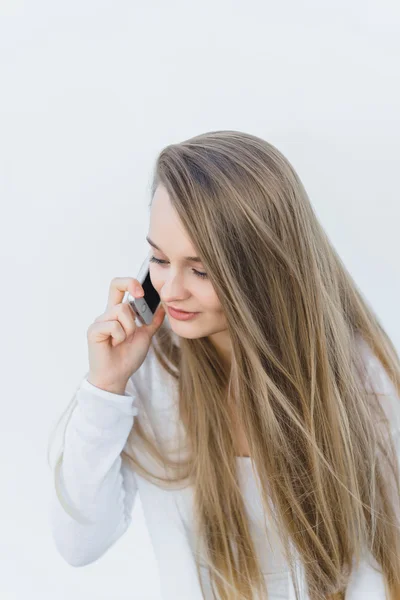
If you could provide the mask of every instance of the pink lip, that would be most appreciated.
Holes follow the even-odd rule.
[[[169,306],[167,307],[170,308],[177,312],[185,313],[190,314],[188,313],[193,314],[194,311],[188,311],[181,309],[176,309],[175,307]]]
[[[188,320],[194,317],[200,313],[194,312],[190,313],[182,311],[177,311],[177,310],[172,308],[172,307],[167,306],[167,310],[170,315],[175,319],[180,320]]]

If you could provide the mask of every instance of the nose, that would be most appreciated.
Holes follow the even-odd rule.
[[[162,287],[160,291],[160,295],[161,301],[165,304],[178,304],[176,305],[184,304],[189,296],[182,282],[182,280],[177,277],[171,277],[166,280]]]

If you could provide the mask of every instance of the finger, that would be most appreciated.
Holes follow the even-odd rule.
[[[123,327],[119,321],[111,320],[113,321],[106,321],[94,323],[90,326],[88,330],[87,337],[89,342],[101,342],[111,338],[111,342],[113,346],[115,346],[124,341],[127,337]]]
[[[94,322],[97,323],[101,322],[118,321],[121,325],[125,331],[127,337],[133,335],[135,331],[137,326],[135,320],[136,315],[129,303],[123,303],[113,307],[108,311],[96,318]]]
[[[127,291],[134,297],[139,297],[140,295],[136,288],[137,285],[139,290],[144,291],[140,283],[137,279],[129,277],[116,277],[111,281],[110,285],[108,298],[107,305],[107,310],[114,306],[122,303],[124,296]]]

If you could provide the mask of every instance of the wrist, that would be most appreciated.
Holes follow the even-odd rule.
[[[127,384],[123,385],[119,384],[106,384],[92,380],[89,378],[86,380],[92,385],[104,391],[105,391],[119,395],[125,395],[126,386]]]

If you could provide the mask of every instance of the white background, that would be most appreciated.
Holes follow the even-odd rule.
[[[203,1],[113,2],[83,0],[64,2],[7,0],[0,7],[0,159],[1,329],[2,413],[0,421],[1,487],[0,597],[5,600],[155,600],[159,598],[156,564],[138,500],[134,508],[133,524],[124,537],[97,562],[80,569],[67,565],[55,551],[48,525],[48,501],[53,478],[45,458],[49,434],[87,369],[86,331],[92,321],[105,310],[109,283],[114,276],[135,276],[147,248],[149,186],[156,156],[163,146],[209,130],[236,129],[262,136],[284,153],[296,169],[329,236],[396,345],[400,347],[399,309],[400,41],[400,6],[396,0],[359,0]]]

